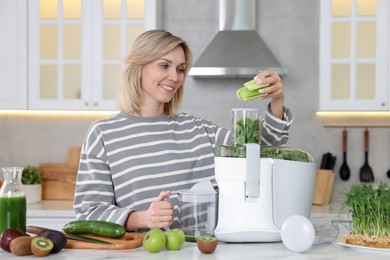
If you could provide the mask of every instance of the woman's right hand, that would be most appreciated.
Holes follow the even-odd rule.
[[[145,224],[147,228],[163,228],[168,227],[172,224],[174,216],[174,211],[173,206],[170,202],[163,200],[166,198],[172,193],[168,191],[162,191],[156,199],[156,200],[151,203],[148,209],[145,213]]]
[[[174,213],[173,205],[169,202],[164,200],[166,198],[172,193],[168,191],[162,191],[159,195],[150,205],[148,209],[143,211],[135,211],[130,213],[125,224],[126,231],[134,231],[139,229],[148,228],[150,229],[155,228],[164,228],[168,227],[173,223]]]

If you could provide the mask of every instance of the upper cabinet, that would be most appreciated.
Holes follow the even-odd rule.
[[[121,72],[124,58],[135,38],[146,30],[158,28],[159,16],[158,0],[28,0],[28,54],[29,90],[28,105],[29,109],[104,110],[116,110],[116,101],[121,79]]]
[[[320,110],[390,110],[390,86],[388,79],[390,69],[389,60],[389,5],[388,0],[321,0],[320,39]]]
[[[27,109],[27,0],[10,0],[8,1],[1,1],[0,12],[0,33],[1,37],[0,44],[0,109]]]

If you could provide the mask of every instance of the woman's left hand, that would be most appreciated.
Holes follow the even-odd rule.
[[[265,88],[260,89],[258,93],[265,94],[267,95],[261,98],[264,99],[268,98],[277,99],[283,99],[284,101],[284,87],[281,79],[278,73],[273,71],[267,70],[268,71],[263,71],[256,75],[254,79],[256,79],[258,84],[269,84],[269,86]]]
[[[269,86],[258,90],[260,94],[266,94],[264,96],[259,99],[267,99],[271,98],[270,108],[273,115],[281,119],[283,118],[284,98],[284,88],[283,83],[278,73],[270,70],[266,70],[268,71],[263,71],[256,75],[254,79],[256,79],[258,84],[269,84]]]

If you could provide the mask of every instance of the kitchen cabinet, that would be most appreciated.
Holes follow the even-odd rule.
[[[27,23],[27,0],[0,0],[0,36],[1,34],[0,46],[0,109],[27,109]]]
[[[160,9],[158,0],[56,0],[29,0],[28,5],[28,47],[29,61],[28,66],[29,82],[28,109],[80,110],[116,110],[116,100],[121,80],[122,62],[130,46],[136,37],[146,30],[158,27]]]
[[[388,79],[390,69],[389,42],[389,20],[390,6],[388,0],[322,0],[320,10],[321,14],[320,23],[320,110],[390,110],[390,86]]]

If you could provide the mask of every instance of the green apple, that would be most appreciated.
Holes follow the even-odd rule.
[[[165,232],[166,238],[166,248],[169,250],[179,250],[183,247],[185,239],[185,235],[183,231],[181,229],[177,228],[173,229],[172,229]]]
[[[146,233],[146,234],[143,239],[143,247],[148,251],[154,253],[161,251],[165,246],[166,244],[166,237],[164,232],[160,229],[155,228],[150,230]]]
[[[207,254],[212,254],[215,250],[217,246],[218,242],[218,241],[214,236],[210,236],[206,235],[205,236],[201,236],[197,237],[197,244],[198,248],[202,253]]]

